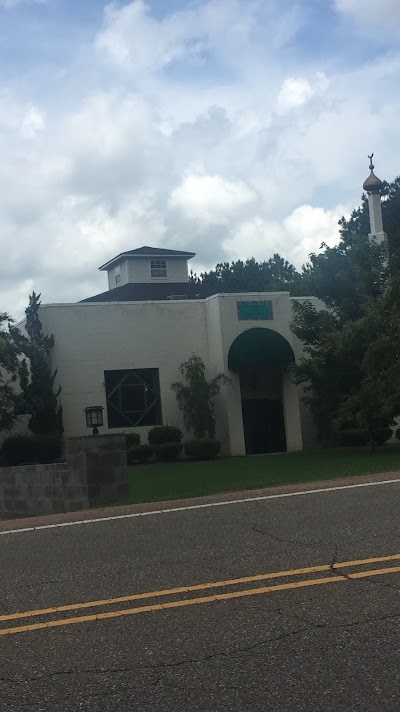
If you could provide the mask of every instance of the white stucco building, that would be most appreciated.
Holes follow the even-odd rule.
[[[315,430],[309,413],[301,401],[301,389],[294,385],[289,374],[290,363],[302,357],[302,345],[292,332],[293,301],[301,299],[323,306],[313,297],[291,298],[288,292],[218,293],[206,285],[198,285],[188,280],[188,263],[194,253],[145,246],[118,255],[99,268],[108,275],[108,290],[79,303],[41,306],[40,315],[45,333],[54,334],[55,344],[52,354],[52,367],[58,369],[58,382],[62,386],[63,428],[67,437],[87,433],[84,409],[90,406],[104,407],[104,432],[140,432],[145,443],[147,430],[155,424],[173,424],[183,427],[182,419],[171,384],[180,379],[179,365],[193,353],[203,358],[210,378],[223,371],[230,377],[231,385],[225,386],[216,401],[217,437],[221,440],[224,453],[233,455],[298,450],[315,443]],[[374,175],[371,155],[371,174],[363,185],[368,194],[371,229],[370,239],[386,242],[382,219],[380,193],[383,183]]]
[[[159,423],[182,425],[182,418],[170,383],[181,379],[178,366],[194,352],[206,363],[209,378],[223,371],[231,380],[231,385],[224,387],[216,402],[217,433],[226,454],[239,455],[250,453],[299,450],[313,442],[314,434],[311,419],[301,403],[299,390],[291,381],[288,370],[290,363],[301,356],[302,346],[290,330],[293,300],[288,292],[224,294],[189,281],[188,264],[194,253],[147,247],[119,254],[101,267],[108,275],[108,290],[77,304],[60,304],[41,306],[40,315],[45,332],[54,334],[55,344],[52,354],[52,366],[58,369],[65,433],[66,437],[87,433],[84,407],[102,405],[104,409],[104,425],[101,432],[140,432],[145,443],[148,428]]]

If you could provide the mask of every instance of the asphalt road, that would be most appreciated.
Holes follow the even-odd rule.
[[[0,710],[24,712],[127,711],[153,712],[282,711],[400,710],[400,548],[399,525],[400,482],[375,486],[164,513],[156,515],[0,535]]]

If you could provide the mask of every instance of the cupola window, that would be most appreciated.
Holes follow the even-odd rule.
[[[167,266],[166,259],[151,259],[150,263],[151,269],[151,278],[167,278]]]

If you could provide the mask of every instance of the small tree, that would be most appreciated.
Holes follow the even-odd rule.
[[[10,317],[5,313],[0,313],[0,430],[6,429],[10,429],[16,419],[15,407],[16,399],[15,388],[12,386],[17,379],[18,371],[18,352],[9,335],[4,329],[4,325],[10,322]]]
[[[180,371],[186,380],[186,384],[179,382],[172,383],[171,388],[176,394],[178,404],[183,414],[184,422],[187,429],[192,431],[196,438],[215,438],[216,424],[214,413],[214,400],[220,391],[222,385],[230,383],[230,379],[222,372],[208,382],[206,378],[206,368],[202,358],[194,354],[180,365]]]
[[[24,410],[30,414],[29,429],[35,434],[62,434],[62,409],[58,402],[58,397],[62,391],[60,386],[55,394],[53,390],[57,371],[51,372],[50,365],[50,353],[54,345],[54,335],[48,336],[44,334],[39,315],[40,297],[33,292],[29,299],[29,305],[26,310],[26,322],[25,327],[26,335],[21,333],[14,325],[9,327],[11,337],[16,347],[29,360],[29,369],[25,359],[20,363],[19,374],[22,393],[21,400]]]

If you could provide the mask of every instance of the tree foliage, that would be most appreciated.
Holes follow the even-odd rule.
[[[320,255],[312,255],[308,271],[314,294],[324,302],[328,309],[316,309],[311,302],[294,303],[293,331],[303,342],[306,356],[294,367],[295,381],[304,385],[305,402],[309,405],[322,440],[327,441],[338,428],[356,427],[368,430],[372,447],[376,439],[378,431],[393,423],[393,419],[400,414],[400,266],[399,257],[400,233],[400,182],[397,178],[392,185],[386,184],[383,208],[385,229],[394,228],[389,240],[389,264],[384,247],[368,239],[369,226],[367,200],[363,198],[362,206],[354,211],[349,219],[340,221],[341,238],[337,247],[324,249]]]
[[[18,360],[18,351],[5,327],[10,323],[10,317],[5,313],[0,313],[0,430],[11,428],[16,418],[15,408],[16,396],[15,383],[17,379],[19,363]]]
[[[307,275],[298,272],[296,268],[278,254],[274,254],[270,259],[259,263],[253,258],[244,261],[240,260],[217,264],[214,270],[197,275],[192,273],[190,278],[192,282],[215,287],[216,291],[234,291],[241,292],[264,291],[288,291],[296,295],[303,295],[307,293]]]
[[[220,391],[222,385],[231,383],[229,379],[225,374],[221,373],[210,380],[206,380],[206,368],[202,358],[194,354],[180,365],[180,371],[185,379],[186,383],[176,382],[172,384],[171,388],[176,394],[178,404],[183,414],[185,426],[197,438],[215,438],[216,426],[214,411],[214,400]]]
[[[39,312],[40,304],[40,296],[33,292],[29,299],[29,304],[25,312],[26,314],[25,333],[23,333],[15,326],[9,326],[9,332],[13,342],[18,350],[24,357],[19,368],[19,374],[22,393],[20,399],[20,410],[30,414],[29,429],[35,434],[62,433],[62,413],[58,398],[61,392],[61,386],[54,394],[54,385],[58,370],[52,372],[50,366],[50,354],[54,344],[54,337],[44,334]]]

